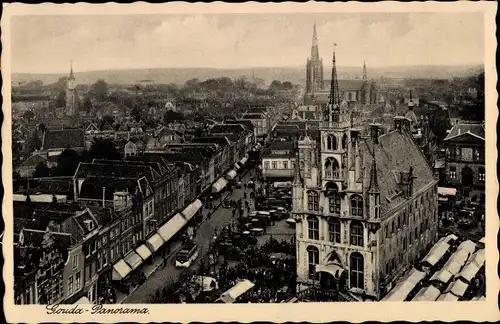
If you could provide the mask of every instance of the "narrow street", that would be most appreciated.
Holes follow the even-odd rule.
[[[123,302],[135,304],[142,303],[148,303],[151,295],[154,295],[157,290],[166,286],[171,282],[177,280],[180,274],[186,270],[175,267],[175,253],[172,253],[166,261],[166,266],[159,269],[154,273],[140,286],[127,297]],[[200,255],[191,268],[195,268],[199,266],[199,262],[208,251],[209,245],[213,237],[215,228],[219,233],[221,228],[231,220],[232,216],[232,208],[223,208],[221,204],[212,215],[210,219],[206,219],[208,211],[205,207],[203,211],[204,221],[197,230],[194,240],[200,249]],[[234,192],[228,195],[226,199],[232,199],[237,200],[243,197],[244,188],[238,189],[234,188]],[[255,175],[255,170],[249,170],[245,176],[240,180],[246,182],[252,179]]]

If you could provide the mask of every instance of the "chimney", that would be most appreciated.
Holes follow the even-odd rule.
[[[374,124],[370,124],[371,136],[372,140],[374,144],[378,144],[379,142],[380,128],[380,124],[376,123],[372,123]]]
[[[397,116],[393,118],[394,120],[394,125],[395,129],[399,131],[399,132],[410,131],[410,120],[405,117],[401,116]]]
[[[409,198],[410,196],[409,191],[410,177],[410,173],[407,171],[401,171],[400,174],[400,184],[402,188],[403,194],[403,195],[405,198]]]

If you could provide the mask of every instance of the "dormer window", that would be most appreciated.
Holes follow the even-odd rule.
[[[85,220],[84,222],[88,230],[88,231],[92,231],[94,229],[94,225],[93,221],[89,219],[90,220]]]

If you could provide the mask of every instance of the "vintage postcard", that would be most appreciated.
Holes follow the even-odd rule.
[[[189,4],[180,2],[167,4],[35,5],[5,4],[1,22],[3,97],[2,176],[5,193],[2,209],[6,229],[2,239],[5,314],[8,322],[126,322],[301,321],[311,322],[342,321],[500,320],[497,301],[499,291],[497,237],[498,228],[495,129],[497,118],[495,14],[497,3],[469,2],[445,3],[373,3]]]

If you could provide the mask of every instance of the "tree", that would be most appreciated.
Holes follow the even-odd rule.
[[[286,81],[282,83],[282,86],[284,90],[292,90],[293,88],[293,86],[291,82],[287,81]]]
[[[36,166],[33,176],[34,177],[36,178],[41,177],[46,177],[50,176],[50,170],[46,164],[47,163],[41,162]]]
[[[87,96],[85,96],[85,97],[82,104],[82,110],[88,113],[90,113],[92,110],[93,106],[91,101],[89,97]]]
[[[176,112],[172,110],[167,110],[165,114],[164,115],[164,122],[167,123],[175,121],[180,121],[184,120],[184,116],[182,113]]]
[[[109,123],[107,124],[112,125],[114,124],[114,120],[113,116],[108,115],[104,115],[102,118],[101,124],[101,128],[105,123]]]
[[[66,106],[66,93],[64,89],[59,91],[57,95],[55,103],[57,108],[64,107]]]
[[[92,86],[90,92],[94,98],[100,102],[106,101],[108,97],[108,88],[107,84],[104,80],[100,79],[99,78]]]
[[[35,117],[35,114],[30,110],[28,110],[24,112],[23,117],[24,119],[28,121],[28,123],[32,121],[31,120]]]
[[[69,149],[65,149],[57,158],[57,166],[53,172],[55,176],[73,176],[81,160],[80,155],[76,151]]]
[[[106,139],[97,139],[92,142],[89,154],[89,158],[92,162],[93,159],[99,159],[116,160],[121,158],[121,156],[112,140]]]
[[[28,141],[28,153],[31,153],[35,151],[40,149],[42,145],[42,142],[38,136],[39,135],[35,132],[32,134]]]

